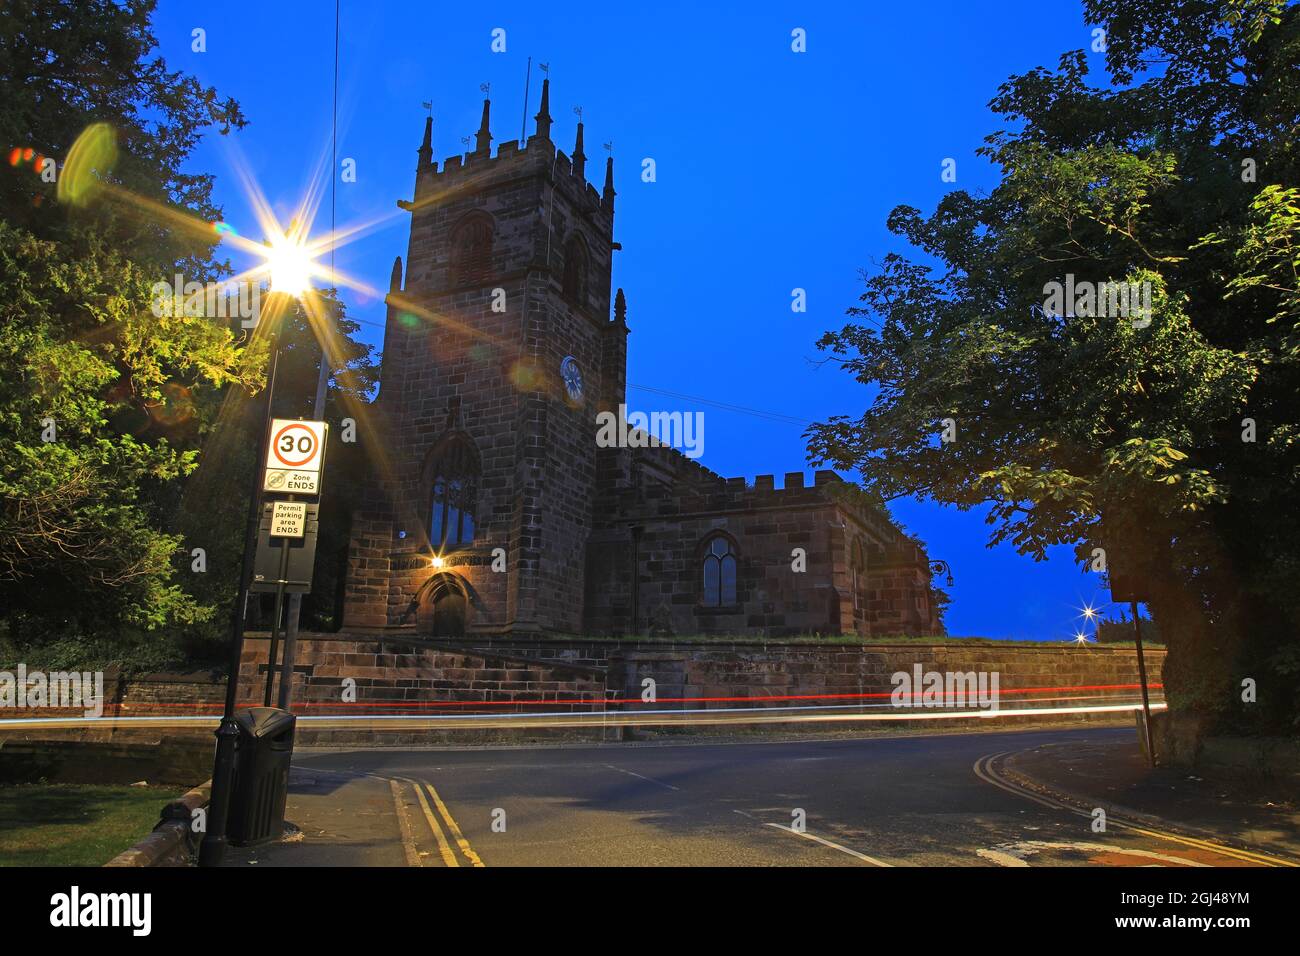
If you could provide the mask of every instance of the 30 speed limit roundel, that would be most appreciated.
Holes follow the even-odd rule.
[[[273,438],[272,447],[276,458],[281,467],[301,468],[316,455],[317,441],[315,435],[307,426],[299,424],[290,424],[279,430]]]
[[[290,469],[306,471],[319,471],[325,436],[325,422],[275,419],[272,424],[271,438],[266,464],[268,469]]]

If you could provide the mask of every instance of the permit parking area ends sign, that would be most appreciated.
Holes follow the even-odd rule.
[[[272,537],[284,537],[301,538],[305,535],[307,520],[307,504],[303,502],[291,502],[275,501],[273,505],[270,533]]]

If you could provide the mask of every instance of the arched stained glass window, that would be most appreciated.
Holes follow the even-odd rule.
[[[431,475],[429,533],[430,543],[435,552],[441,553],[472,542],[475,536],[478,492],[478,470],[477,457],[468,439],[461,435],[455,435],[438,448],[430,462],[427,474]]]
[[[703,605],[707,607],[727,607],[737,604],[737,558],[728,537],[718,534],[707,540],[703,561]]]

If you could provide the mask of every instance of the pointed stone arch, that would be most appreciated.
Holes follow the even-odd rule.
[[[426,636],[452,638],[465,636],[478,604],[475,593],[466,580],[459,575],[452,572],[443,571],[435,574],[422,586],[416,597],[416,625],[419,632]]]

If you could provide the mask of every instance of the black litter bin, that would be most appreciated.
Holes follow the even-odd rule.
[[[232,804],[229,812],[228,831],[230,842],[238,846],[253,845],[280,838],[282,834],[296,717],[283,709],[267,707],[254,707],[239,712],[235,718],[239,733],[237,744]]]

